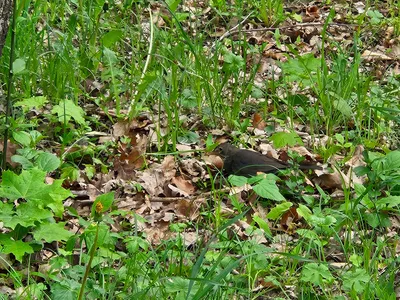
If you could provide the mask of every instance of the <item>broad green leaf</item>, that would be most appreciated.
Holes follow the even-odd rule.
[[[34,97],[28,98],[14,103],[14,106],[21,107],[22,107],[23,112],[25,113],[29,111],[34,108],[42,108],[47,102],[47,100],[45,96],[36,96]]]
[[[64,200],[69,197],[73,197],[73,194],[68,190],[63,188],[62,185],[64,181],[64,180],[60,179],[58,180],[54,180],[54,181],[49,189],[49,195],[53,201],[47,203],[47,206],[51,208],[55,214],[56,216],[61,217],[64,210],[63,201]]]
[[[12,220],[15,213],[14,208],[14,204],[10,203],[3,203],[1,200],[0,203],[0,222],[3,222],[4,226],[7,227],[9,226],[7,224]]]
[[[96,212],[100,214],[106,211],[111,207],[114,200],[114,192],[108,192],[110,193],[103,194],[97,197],[92,206],[92,217],[94,217]]]
[[[175,15],[178,21],[181,22],[187,19],[191,14],[187,13],[181,13],[177,12],[176,15]]]
[[[190,109],[194,108],[198,105],[196,97],[194,93],[191,89],[184,89],[180,95],[178,99],[180,105],[185,108]]]
[[[4,197],[12,201],[20,198],[24,199],[33,200],[40,200],[43,192],[43,187],[45,186],[44,181],[46,173],[43,171],[35,168],[30,170],[23,170],[19,176],[11,171],[5,171],[3,174],[3,180],[1,184],[2,190],[0,190],[0,197]]]
[[[335,136],[336,140],[342,145],[343,145],[345,140],[344,141],[344,136],[342,134],[336,133]]]
[[[373,228],[377,228],[378,226],[383,227],[390,227],[392,224],[391,220],[389,218],[387,213],[378,212],[375,212],[371,213],[366,213],[364,217],[366,222]]]
[[[3,246],[2,252],[8,254],[13,254],[18,261],[22,263],[22,259],[25,254],[30,254],[35,253],[33,249],[29,244],[24,242],[20,240],[15,241],[11,239],[8,240],[3,240],[0,242],[4,245]]]
[[[29,133],[31,137],[31,142],[32,140],[33,145],[35,145],[45,137],[38,131],[36,130],[31,130]]]
[[[129,242],[126,243],[127,249],[130,254],[132,254],[136,253],[141,249],[148,252],[149,244],[143,237],[135,236],[131,236]]]
[[[293,206],[293,203],[289,202],[284,202],[277,205],[273,208],[270,211],[267,215],[267,218],[272,220],[276,220],[291,207]]]
[[[229,72],[236,73],[240,71],[245,65],[245,62],[242,56],[233,54],[232,52],[227,52],[224,56],[224,61],[223,70]]]
[[[109,245],[113,247],[114,247],[117,240],[117,239],[114,234],[110,232],[110,228],[105,224],[91,224],[85,231],[83,235],[84,238],[87,246],[89,248],[93,245],[96,234],[97,228],[98,226],[98,235],[97,246],[100,247],[104,245]]]
[[[228,178],[229,183],[235,186],[240,187],[245,185],[246,184],[248,179],[245,177],[244,176],[230,175]]]
[[[8,221],[4,222],[4,226],[13,229],[19,224],[20,225],[27,228],[28,227],[35,226],[36,223],[53,217],[52,213],[49,209],[45,209],[33,202],[25,202],[27,203],[22,203],[16,208],[12,214],[12,218]]]
[[[371,10],[371,9],[367,11],[367,15],[371,18],[371,24],[375,25],[379,24],[384,17],[381,12],[380,12],[377,10]]]
[[[67,100],[61,100],[59,104],[54,106],[52,110],[52,113],[58,114],[58,118],[60,123],[69,122],[71,118],[75,120],[78,124],[82,125],[86,124],[84,119],[85,113],[83,109],[75,104],[72,100],[65,99]]]
[[[73,233],[69,231],[64,228],[65,224],[65,222],[60,222],[58,223],[49,223],[40,225],[38,229],[33,232],[33,235],[36,240],[43,240],[46,242],[50,243],[54,241],[67,241],[72,235],[73,237]]]
[[[389,153],[388,153],[384,159],[385,163],[384,162],[385,170],[396,170],[400,168],[400,151],[396,150]]]
[[[271,173],[265,174],[264,175],[263,173],[256,176],[251,177],[247,179],[247,183],[251,184],[252,185],[257,183],[265,179],[271,180],[275,182],[280,179],[279,177]]]
[[[265,234],[270,238],[272,237],[272,232],[271,232],[269,227],[268,222],[267,222],[259,216],[258,215],[254,215],[253,218],[254,221],[258,224],[260,228],[264,230]]]
[[[80,172],[78,171],[80,170],[73,166],[65,166],[67,167],[62,167],[62,173],[60,177],[62,179],[68,179],[72,181],[76,181],[79,177]]]
[[[58,283],[56,282],[51,285],[51,299],[74,300],[78,299],[78,294],[81,283],[77,281],[66,278],[62,278],[64,279]]]
[[[294,58],[289,58],[287,62],[281,64],[282,69],[284,72],[284,78],[290,82],[296,82],[302,86],[310,86],[316,80],[316,76],[317,70],[319,70],[321,66],[320,58],[315,58],[313,53],[309,53],[302,56],[297,56]]]
[[[319,241],[319,237],[317,233],[315,231],[307,229],[299,229],[295,232],[299,234],[299,236],[310,239],[310,240]]]
[[[316,286],[321,286],[321,287],[326,283],[330,283],[334,281],[334,278],[326,265],[322,264],[314,263],[309,263],[304,265],[301,274],[301,281],[308,282]]]
[[[28,170],[23,170],[20,175],[18,175],[10,171],[5,171],[3,174],[3,180],[0,185],[0,197],[4,197],[12,201],[22,198],[28,201],[34,201],[38,205],[51,208],[57,216],[61,216],[63,210],[62,201],[68,197],[72,196],[72,193],[62,187],[62,180],[56,180],[50,185],[44,183],[46,174],[47,173],[36,168]]]
[[[376,206],[380,209],[388,208],[392,208],[399,205],[400,203],[400,196],[390,196],[379,199],[377,202],[376,200]]]
[[[291,147],[295,146],[296,144],[300,145],[304,145],[301,139],[297,133],[293,132],[277,132],[270,137],[270,140],[274,142],[273,143],[275,148],[281,148],[287,146],[287,145]]]
[[[268,179],[262,179],[258,184],[253,187],[253,190],[261,197],[277,201],[284,201],[285,199],[281,193],[280,193],[275,181]]]
[[[13,75],[17,75],[23,73],[26,68],[26,61],[24,59],[20,58],[19,58],[15,60],[12,65],[12,69]]]
[[[86,176],[87,176],[89,180],[91,180],[95,174],[96,170],[95,166],[89,164],[85,164],[85,170]]]
[[[332,226],[338,221],[333,216],[327,215],[329,216],[316,215],[312,215],[310,218],[309,222],[313,225],[316,226],[324,227],[328,226]]]
[[[299,204],[299,206],[296,210],[299,215],[300,216],[302,217],[309,223],[313,214],[312,215],[312,211],[306,206],[302,204]]]
[[[174,293],[184,291],[188,291],[189,283],[190,285],[190,280],[186,278],[178,277],[171,277],[166,280],[165,279],[165,284],[164,286],[167,293]],[[191,294],[193,294],[198,290],[199,286],[196,283],[196,281],[191,290]]]
[[[123,34],[124,33],[120,30],[112,30],[103,35],[102,40],[103,45],[108,48],[112,46],[122,38]]]
[[[348,117],[348,118],[352,116],[352,110],[350,106],[346,100],[342,99],[338,99],[333,101],[334,107],[337,110],[341,113],[344,115],[342,116]]]
[[[370,281],[370,277],[365,270],[366,269],[357,268],[356,270],[348,271],[343,275],[343,287],[345,291],[354,291],[358,294],[363,292]]]
[[[15,141],[19,143],[20,144],[25,147],[29,147],[31,142],[31,138],[30,134],[24,131],[14,131],[12,134]]]
[[[166,2],[169,8],[172,12],[175,12],[178,6],[181,2],[183,0],[168,0],[164,1]]]
[[[179,143],[187,145],[191,145],[197,143],[199,140],[199,135],[196,133],[191,131],[187,131],[183,134],[179,135],[177,139]]]
[[[30,160],[23,156],[19,155],[14,155],[11,157],[11,161],[17,163],[21,164],[22,168],[25,170],[30,169],[34,167],[34,165]]]
[[[43,152],[39,154],[35,161],[37,166],[42,170],[49,172],[56,170],[60,165],[60,160],[58,157],[51,153],[47,152]]]
[[[106,59],[106,64],[109,66],[113,65],[113,64],[118,62],[118,60],[117,56],[115,52],[106,47],[104,47],[103,52],[104,56]]]

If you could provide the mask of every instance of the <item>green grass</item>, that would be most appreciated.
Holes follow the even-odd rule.
[[[264,77],[261,85],[254,85],[267,43],[255,45],[247,41],[251,33],[226,38],[211,47],[215,40],[210,38],[219,26],[229,31],[233,17],[241,21],[251,13],[250,22],[275,27],[295,14],[284,11],[282,1],[251,1],[229,5],[224,1],[210,1],[210,11],[205,16],[203,8],[189,12],[183,9],[181,1],[152,4],[147,1],[123,1],[119,3],[100,1],[40,1],[17,2],[16,44],[13,83],[8,82],[10,47],[10,35],[0,60],[0,87],[3,94],[12,83],[13,110],[10,142],[18,145],[13,172],[3,174],[0,192],[2,198],[0,220],[4,225],[0,245],[7,267],[0,277],[0,285],[6,285],[17,291],[17,298],[55,299],[60,298],[105,299],[220,299],[268,297],[290,299],[295,295],[302,299],[393,299],[398,282],[399,262],[396,246],[399,241],[390,219],[399,214],[399,155],[397,150],[399,121],[399,76],[387,74],[378,79],[361,54],[379,43],[382,33],[380,26],[391,25],[398,32],[398,4],[386,2],[389,17],[382,19],[378,13],[347,17],[361,26],[350,38],[351,42],[334,41],[326,23],[320,36],[321,48],[309,53],[301,52],[301,40],[289,44],[282,40],[276,42],[287,47],[286,58],[276,63],[284,75],[277,78]],[[332,190],[306,184],[303,173],[287,173],[285,179],[249,179],[258,195],[257,201],[249,203],[250,195],[243,195],[243,202],[219,189],[221,173],[196,183],[201,190],[208,193],[197,218],[171,222],[156,220],[154,224],[132,211],[117,210],[111,203],[111,194],[99,196],[89,216],[70,208],[62,215],[62,202],[77,180],[89,182],[96,174],[114,172],[116,155],[121,144],[134,147],[138,137],[133,135],[114,141],[99,142],[98,132],[109,133],[113,125],[124,119],[137,120],[147,114],[157,141],[147,143],[152,152],[177,154],[177,145],[186,143],[213,148],[214,141],[210,131],[223,128],[237,144],[254,145],[258,140],[247,130],[254,113],[258,113],[269,122],[264,134],[269,137],[272,124],[283,125],[291,133],[270,137],[274,144],[293,146],[298,125],[305,125],[315,141],[321,134],[329,137],[326,144],[315,143],[313,151],[328,161],[336,154],[345,158],[336,165],[340,169],[353,157],[357,145],[362,144],[366,150],[363,156],[368,165],[355,171],[368,178],[365,184],[346,185],[339,200],[331,196]],[[58,236],[47,228],[72,220],[77,223],[72,238],[59,227]],[[115,187],[121,194],[132,188],[136,194],[144,195],[139,183],[126,181],[122,184],[116,181]],[[43,248],[58,254],[47,261],[49,269],[35,269]],[[294,208],[300,217],[283,230],[280,224],[283,214]],[[266,200],[263,193],[270,192],[276,181],[286,201]],[[44,175],[64,181],[39,185],[35,180]],[[380,1],[371,1],[367,8],[379,12]],[[132,129],[136,135],[147,136],[149,128]],[[90,80],[98,83],[98,91],[84,88]],[[153,232],[142,231],[143,223],[155,227]],[[243,178],[232,178],[231,183],[245,182]],[[372,33],[369,40],[364,39],[365,29]],[[252,212],[253,207],[259,208],[261,215]],[[282,32],[275,31],[274,37],[279,39]],[[60,244],[53,250],[52,241]],[[7,125],[2,117],[1,129]],[[24,194],[26,185],[32,188]],[[41,193],[36,196],[35,186]]]

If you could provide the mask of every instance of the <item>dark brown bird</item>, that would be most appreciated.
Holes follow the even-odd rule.
[[[290,168],[289,164],[274,158],[263,155],[260,153],[249,150],[237,148],[229,143],[222,143],[214,150],[224,159],[224,170],[229,174],[239,175],[249,177],[257,175],[257,172],[270,173],[275,173],[280,170]],[[314,164],[300,164],[299,168],[304,170],[311,169],[322,169],[321,167]]]

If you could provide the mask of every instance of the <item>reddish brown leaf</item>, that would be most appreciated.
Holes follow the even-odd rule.
[[[179,176],[172,178],[172,183],[176,185],[180,190],[182,190],[189,195],[192,195],[195,191],[196,190],[191,181],[189,180],[184,179],[182,176]]]
[[[259,113],[254,113],[252,120],[252,123],[253,127],[262,130],[264,130],[266,126],[266,122],[263,119]]]
[[[296,223],[302,218],[298,215],[296,207],[292,207],[283,214],[281,219],[280,222],[281,227],[289,233],[293,233],[295,228],[299,226]]]

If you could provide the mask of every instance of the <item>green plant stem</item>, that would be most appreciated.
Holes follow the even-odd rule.
[[[78,299],[79,300],[83,299],[84,289],[85,291],[85,286],[89,273],[94,256],[95,251],[97,247],[98,236],[99,228],[99,223],[97,223],[96,232],[95,238],[91,249],[89,255],[89,260],[86,267],[84,276],[82,280],[82,283],[79,294]]]
[[[11,93],[13,74],[12,68],[14,59],[15,43],[16,21],[16,1],[14,0],[13,3],[13,13],[11,29],[11,45],[10,54],[9,67],[8,84],[7,93],[6,110],[5,125],[6,123],[4,134],[3,158],[2,161],[2,170],[6,170],[7,157],[6,153],[7,153],[8,142],[9,128],[10,124],[9,123],[9,119],[11,116],[12,112],[11,97]]]
[[[154,41],[154,26],[152,16],[151,9],[149,9],[150,25],[150,39],[149,43],[150,43],[146,60],[141,76],[136,89],[135,96],[129,108],[128,114],[130,121],[134,116],[134,112],[135,112],[133,108],[135,107],[138,100],[136,98],[139,93],[138,94],[139,89],[138,88],[143,80],[147,71],[148,67],[149,66],[152,54]]]

